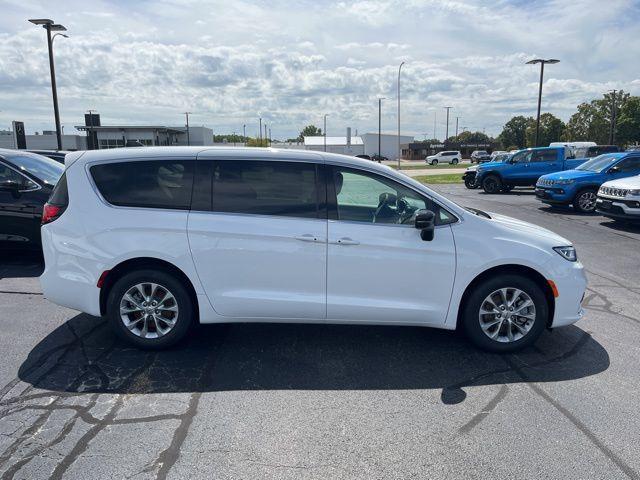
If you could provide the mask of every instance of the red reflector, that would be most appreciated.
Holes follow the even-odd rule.
[[[98,288],[102,288],[103,285],[106,278],[110,271],[111,270],[107,270],[103,272],[102,273],[97,282],[97,286]]]
[[[559,295],[559,293],[556,285],[553,281],[548,279],[547,281],[553,293],[553,295],[556,299]]]
[[[48,203],[45,203],[42,214],[41,224],[43,225],[51,222],[55,220],[64,212],[65,208],[60,206],[53,205]]]

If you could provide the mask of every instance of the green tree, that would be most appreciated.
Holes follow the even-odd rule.
[[[636,96],[628,98],[618,113],[616,125],[616,142],[622,145],[637,144],[640,140],[640,97]]]
[[[301,131],[298,137],[298,141],[302,142],[304,136],[321,136],[322,134],[322,130],[314,125],[308,125]]]
[[[523,148],[527,146],[527,128],[533,123],[535,129],[535,122],[533,118],[521,116],[515,116],[508,121],[504,126],[502,131],[498,137],[499,142],[501,143],[503,147],[514,146],[518,148]]]
[[[626,112],[626,105],[630,98],[630,94],[621,91],[614,94],[611,92],[604,94],[602,98],[578,105],[576,113],[572,115],[566,126],[564,137],[564,141],[593,141],[599,144],[609,144],[611,122],[613,117],[614,101],[615,103],[615,109],[619,116],[622,116],[622,111]],[[625,119],[623,123],[627,124],[629,120]],[[621,143],[619,137],[617,143]]]
[[[538,146],[547,146],[552,142],[562,141],[565,125],[563,121],[550,113],[543,113],[540,117],[540,125],[538,142]],[[527,145],[536,147],[535,142],[536,124],[533,120],[526,128],[526,135]]]

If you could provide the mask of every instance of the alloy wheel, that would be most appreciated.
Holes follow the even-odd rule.
[[[536,320],[536,311],[534,303],[529,295],[522,290],[512,287],[507,287],[496,290],[487,296],[481,304],[478,317],[481,329],[491,340],[502,343],[511,343],[519,340],[529,333]]]
[[[586,191],[579,195],[578,200],[578,205],[580,210],[586,212],[592,212],[595,208],[597,196],[595,192],[591,191]]]
[[[179,308],[175,296],[165,287],[159,284],[148,282],[136,284],[127,290],[120,301],[120,316],[124,325],[130,332],[139,337],[148,339],[159,338],[169,333],[177,323],[179,312]]]

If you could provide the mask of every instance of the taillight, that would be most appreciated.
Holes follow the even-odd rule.
[[[42,214],[41,225],[43,225],[52,222],[61,216],[65,209],[66,208],[61,206],[45,203]]]

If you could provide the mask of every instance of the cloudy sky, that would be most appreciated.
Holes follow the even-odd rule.
[[[27,22],[29,18],[50,18],[67,26],[70,38],[56,38],[54,45],[62,122],[68,134],[82,121],[83,112],[90,108],[100,112],[103,124],[184,124],[183,111],[192,111],[191,123],[212,127],[215,133],[241,132],[244,123],[250,136],[256,134],[259,115],[271,126],[274,139],[292,137],[309,122],[321,126],[323,114],[328,113],[328,134],[341,135],[348,125],[360,132],[377,131],[377,97],[383,97],[383,130],[392,131],[396,128],[397,75],[400,62],[406,62],[401,72],[402,130],[420,137],[433,135],[435,115],[438,138],[444,138],[446,105],[452,106],[450,133],[455,129],[455,116],[461,117],[459,126],[495,135],[513,114],[535,115],[539,67],[523,64],[533,57],[559,58],[562,63],[546,67],[542,108],[568,120],[576,105],[614,88],[640,95],[640,2],[636,0],[486,0],[456,0],[252,1],[248,0],[58,1],[0,0],[0,129],[7,129],[12,119],[25,121],[28,132],[54,128],[45,32]]]

